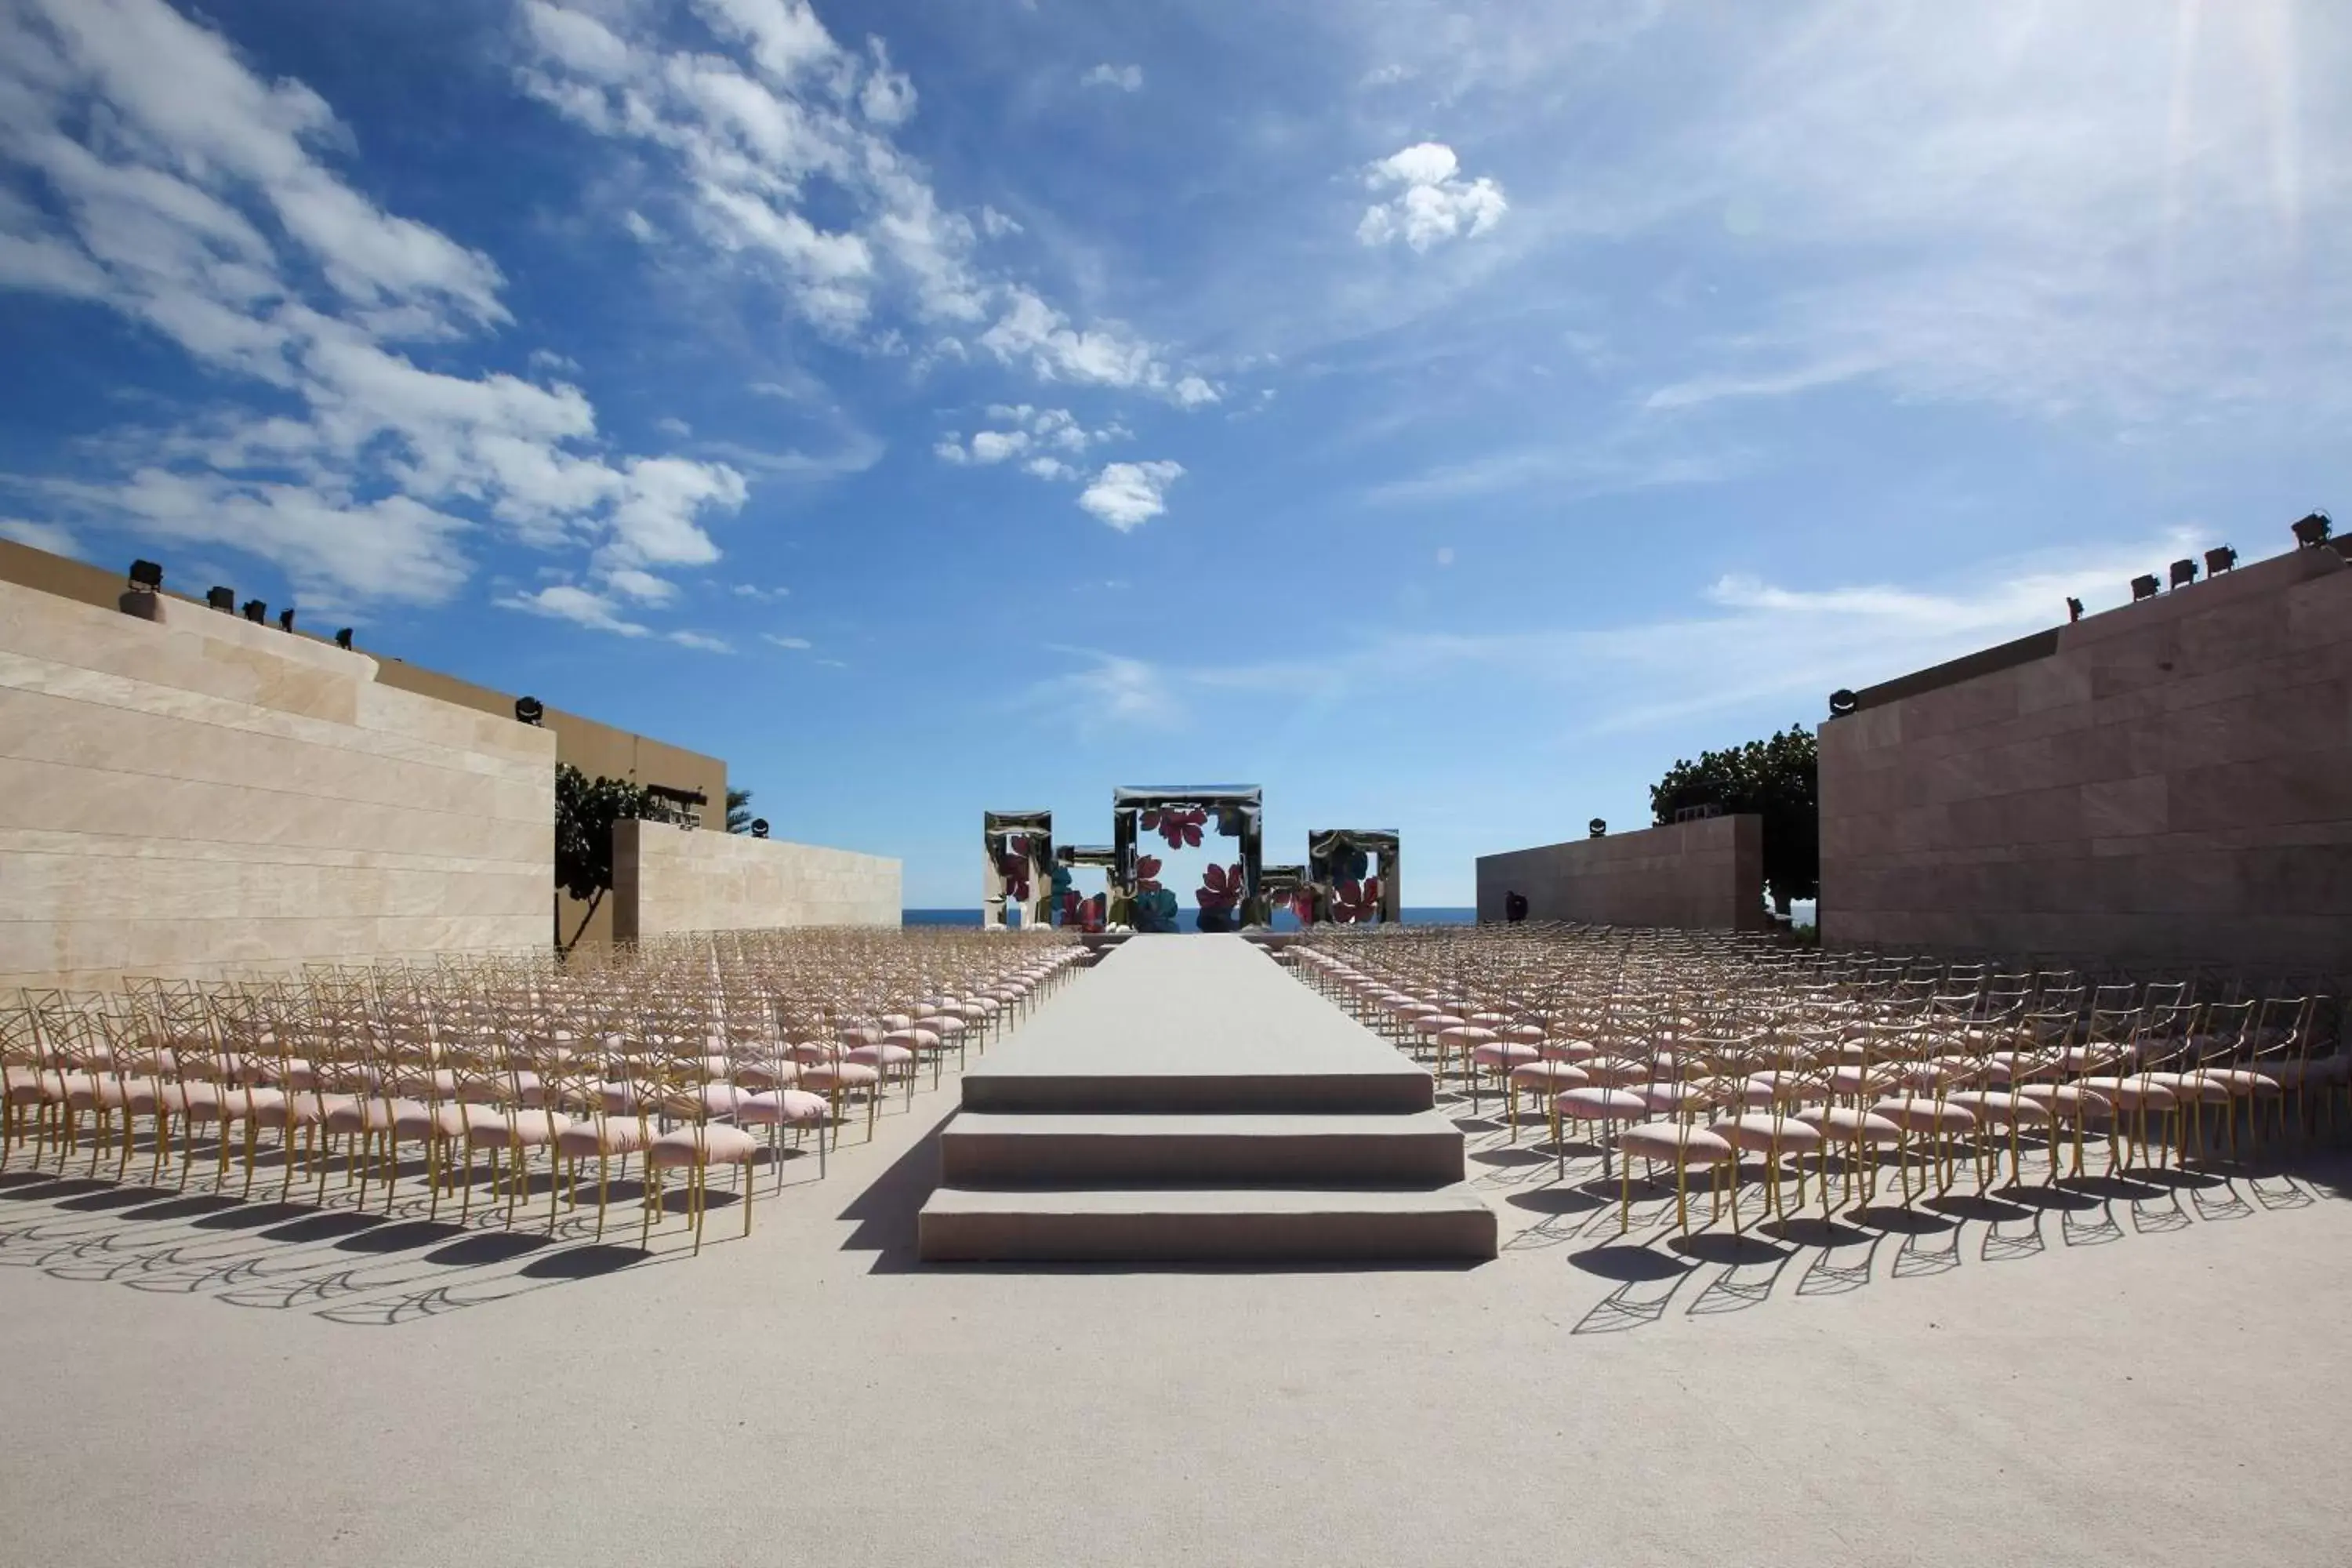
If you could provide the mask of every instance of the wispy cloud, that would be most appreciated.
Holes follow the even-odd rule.
[[[1119,65],[1102,63],[1094,66],[1081,75],[1081,84],[1091,87],[1105,87],[1129,93],[1139,91],[1145,83],[1142,67],[1133,63]]]
[[[716,559],[705,521],[741,506],[747,488],[737,469],[671,456],[622,457],[600,439],[590,399],[570,382],[440,369],[454,346],[510,323],[502,272],[488,256],[373,202],[339,167],[352,140],[328,104],[301,83],[258,76],[220,35],[158,0],[19,0],[0,59],[0,154],[47,203],[0,196],[0,285],[107,306],[274,412],[226,407],[177,429],[122,432],[112,444],[127,459],[115,472],[89,478],[16,477],[65,514],[150,535],[227,544],[278,563],[308,597],[436,603],[468,579],[467,534],[493,531],[536,549],[583,551],[589,574],[646,574]],[[562,376],[572,362],[544,348],[531,358],[540,375]]]

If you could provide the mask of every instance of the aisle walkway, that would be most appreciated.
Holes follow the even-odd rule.
[[[1018,1039],[965,1074],[961,1111],[940,1138],[942,1184],[921,1214],[921,1253],[927,1260],[1479,1259],[1494,1257],[1498,1231],[1494,1212],[1465,1184],[1462,1132],[1433,1110],[1431,1075],[1278,968],[1260,948],[1234,935],[1139,937],[1112,951]]]

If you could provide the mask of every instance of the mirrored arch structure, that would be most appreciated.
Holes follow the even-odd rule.
[[[982,927],[998,930],[1005,926],[1008,905],[1018,910],[1024,929],[1048,923],[1053,896],[1054,851],[1051,811],[986,811],[983,815],[984,874]]]
[[[1308,835],[1308,869],[1318,918],[1340,923],[1396,923],[1401,920],[1400,835],[1394,830],[1365,829],[1320,829]]]
[[[1113,834],[1118,863],[1112,871],[1112,921],[1139,931],[1177,931],[1175,897],[1171,889],[1139,889],[1138,837],[1142,830],[1160,833],[1171,844],[1199,845],[1209,832],[1239,839],[1238,888],[1228,885],[1221,868],[1214,886],[1203,886],[1200,897],[1202,930],[1230,930],[1265,923],[1266,912],[1259,889],[1262,858],[1263,789],[1255,785],[1189,785],[1185,786],[1119,786],[1113,793]]]

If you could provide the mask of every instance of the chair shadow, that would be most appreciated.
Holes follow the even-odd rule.
[[[559,1236],[530,1225],[512,1230],[470,1229],[427,1214],[433,1201],[427,1191],[402,1192],[391,1213],[321,1207],[269,1195],[248,1203],[237,1195],[236,1176],[223,1192],[178,1192],[57,1178],[51,1173],[9,1172],[4,1190],[23,1204],[0,1234],[0,1265],[32,1268],[66,1283],[114,1283],[151,1294],[203,1296],[233,1307],[303,1311],[337,1322],[386,1326],[492,1303],[524,1292],[604,1277],[648,1262],[683,1258],[683,1247],[649,1254],[637,1247],[588,1242],[572,1227]],[[732,1196],[714,1188],[712,1207]]]

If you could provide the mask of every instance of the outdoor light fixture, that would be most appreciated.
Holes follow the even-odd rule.
[[[2199,574],[2199,565],[2193,558],[2183,558],[2171,563],[2169,570],[2170,587],[2176,590],[2195,583]]]
[[[1848,689],[1839,689],[1832,693],[1829,699],[1829,707],[1832,716],[1843,716],[1853,713],[1858,706],[1858,700],[1854,692]]]
[[[2228,544],[2207,550],[2204,553],[2205,568],[2209,578],[2232,570],[2237,561],[2237,552]]]
[[[2161,589],[2161,582],[2154,574],[2147,574],[2134,578],[2131,582],[2133,601],[2137,602],[2156,596]]]
[[[770,824],[764,817],[756,817],[750,823],[750,833],[752,837],[758,839],[765,839],[769,837]]]
[[[211,608],[226,613],[234,613],[236,605],[234,591],[231,587],[215,585],[207,591],[206,602]]]
[[[289,633],[293,632],[296,612],[292,607],[282,610],[278,620],[281,630]]]
[[[544,711],[542,704],[535,698],[526,695],[517,699],[514,704],[514,713],[517,720],[525,724],[536,727],[541,726]]]
[[[2069,595],[2066,600],[2070,625],[2079,621],[2084,613],[2084,604],[2079,597]]]
[[[2312,548],[2325,545],[2332,536],[2332,521],[2326,512],[2315,511],[2293,523],[2293,532],[2299,548]]]
[[[334,637],[335,644],[340,648],[347,650],[352,648],[353,628],[347,626],[337,631]]]
[[[247,601],[242,608],[245,618],[256,624],[262,624],[266,622],[268,615],[268,607],[265,602],[257,598]]]
[[[129,581],[132,585],[152,591],[161,587],[163,578],[163,570],[160,563],[142,559],[134,561],[130,567]]]
[[[1595,817],[1588,823],[1589,837],[1597,838],[1606,836],[1607,825],[1604,819]]]

